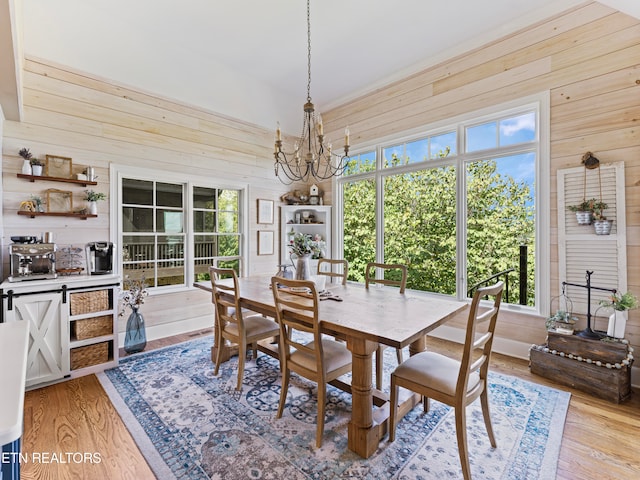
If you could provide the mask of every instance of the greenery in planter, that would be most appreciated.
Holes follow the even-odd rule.
[[[85,200],[91,202],[93,202],[106,199],[106,194],[101,192],[96,192],[92,190],[86,190]]]
[[[594,198],[592,198],[588,200],[583,200],[580,204],[568,206],[568,209],[573,212],[589,212],[593,213],[595,218],[596,211],[601,215],[603,210],[604,210],[608,207],[607,204],[601,201]]]
[[[618,311],[624,311],[637,308],[639,304],[638,298],[631,292],[627,292],[623,294],[616,292],[607,299],[599,301],[599,306],[611,308]]]
[[[28,148],[21,148],[23,149],[19,150],[19,154],[23,159],[31,161],[33,155],[31,153]]]

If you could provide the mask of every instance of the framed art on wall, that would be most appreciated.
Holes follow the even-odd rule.
[[[55,177],[60,178],[72,178],[72,158],[50,155],[46,155],[45,176]]]
[[[274,231],[258,231],[258,255],[272,255],[274,252]]]
[[[257,204],[258,218],[257,223],[262,224],[274,224],[274,200],[258,199]]]

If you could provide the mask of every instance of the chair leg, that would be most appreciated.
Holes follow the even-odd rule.
[[[236,390],[241,390],[242,386],[242,381],[244,369],[246,354],[246,343],[242,342],[239,343],[238,364],[238,376]]]
[[[395,378],[392,373],[391,380],[390,410],[389,415],[389,442],[393,442],[395,440],[395,436],[397,417],[397,403],[399,388],[396,384]]]
[[[257,359],[258,353],[257,347],[258,343],[257,341],[252,344],[253,348],[253,359]]]
[[[323,435],[324,429],[325,411],[326,405],[326,384],[322,385],[318,384],[318,405],[317,422],[316,443],[316,447],[319,448],[322,446]]]
[[[471,478],[467,446],[466,423],[466,406],[462,406],[455,409],[456,433],[459,453],[460,459],[464,480],[470,480]]]
[[[216,335],[219,340],[217,342],[218,344],[216,354],[216,362],[214,371],[214,375],[217,376],[219,371],[219,367],[221,363],[222,359],[222,352],[225,341],[224,337],[218,334],[219,330],[216,334]]]
[[[382,387],[383,367],[384,347],[381,345],[379,345],[375,353],[376,361],[376,388],[381,391]]]
[[[482,410],[486,429],[492,447],[496,449],[497,445],[492,427],[490,415],[490,409],[487,389],[486,386],[480,397]]]
[[[290,378],[290,372],[286,366],[287,365],[283,365],[283,370],[281,390],[280,399],[277,413],[275,418],[281,418],[284,408],[288,391],[289,382]]]

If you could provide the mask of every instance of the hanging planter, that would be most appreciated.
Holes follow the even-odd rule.
[[[609,235],[611,231],[612,224],[612,220],[602,219],[598,219],[600,220],[595,220],[594,225],[594,227],[596,235]]]

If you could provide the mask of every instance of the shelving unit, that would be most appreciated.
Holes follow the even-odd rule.
[[[59,182],[87,186],[94,186],[98,184],[96,181],[80,180],[68,178],[39,175],[30,175],[19,173],[18,172],[17,177],[31,182],[40,181],[46,181]],[[97,215],[91,214],[68,212],[46,212],[24,211],[21,210],[17,212],[20,215],[26,216],[33,218],[40,216],[59,217],[72,217],[84,220],[88,218],[97,218]]]
[[[69,292],[69,335],[70,369],[71,377],[81,376],[116,366],[118,362],[117,333],[117,297],[116,286],[109,286],[96,289],[90,288]]]
[[[326,243],[326,258],[331,258],[331,218],[332,206],[294,205],[292,206],[281,206],[281,213],[280,217],[281,223],[281,264],[288,264],[292,263],[289,246],[295,233],[302,233],[314,236],[319,234]],[[311,272],[317,271],[317,260],[311,260]],[[304,212],[308,212],[308,220],[304,220]],[[296,214],[300,214],[298,222]]]
[[[75,184],[79,184],[85,186],[93,186],[97,185],[97,181],[79,180],[67,178],[36,175],[29,175],[17,173],[17,177],[20,178],[25,179],[31,182],[40,181],[48,181],[68,183]]]

